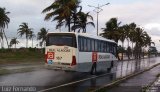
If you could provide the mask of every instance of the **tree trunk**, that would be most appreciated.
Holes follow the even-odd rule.
[[[33,47],[33,36],[32,38],[32,49]]]
[[[3,47],[3,38],[0,38],[1,48]]]
[[[124,42],[122,42],[122,48],[124,48]],[[123,61],[123,56],[124,52],[122,50],[122,59]]]
[[[129,39],[127,39],[128,43],[128,48],[129,46]]]
[[[130,60],[130,53],[128,49],[128,53],[127,55],[129,60]],[[129,39],[127,39],[128,43],[128,47],[129,49]]]
[[[26,48],[28,48],[28,38],[26,38]]]
[[[3,48],[4,43],[3,36],[3,32],[1,28],[0,32],[1,30],[1,48]]]
[[[67,23],[68,27],[69,32],[71,32],[70,23],[70,16],[67,21],[68,21],[68,25]]]
[[[2,46],[2,42],[0,37],[1,48]]]
[[[4,40],[2,36],[2,41],[1,48],[4,48]]]
[[[3,33],[5,37],[7,43],[8,49],[9,47],[8,40],[4,30],[3,29]]]
[[[28,36],[26,34],[26,48],[28,48]]]
[[[76,10],[74,10],[74,27],[76,23]],[[75,28],[74,31],[75,33]]]
[[[133,58],[133,50],[134,52],[133,45],[133,41],[132,44],[132,60]]]
[[[43,43],[45,49],[45,40]]]

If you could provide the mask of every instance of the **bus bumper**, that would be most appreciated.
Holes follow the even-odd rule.
[[[68,65],[67,66],[63,65],[59,65],[51,64],[46,64],[45,62],[45,68],[50,69],[58,70],[71,71],[76,71],[76,66],[72,66]]]

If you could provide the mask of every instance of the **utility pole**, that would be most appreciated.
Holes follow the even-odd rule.
[[[102,10],[103,11],[102,7],[110,4],[111,3],[107,3],[103,5],[99,5],[99,3],[97,7],[96,6],[88,5],[90,7],[94,7],[96,9],[92,10],[97,13],[97,37],[98,35],[98,31],[99,27],[98,29],[99,23],[98,24],[99,20],[98,22],[99,18],[99,14]]]

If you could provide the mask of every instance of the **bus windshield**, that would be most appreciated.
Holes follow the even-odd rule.
[[[61,46],[65,46],[76,47],[76,42],[75,37],[76,39],[75,35],[71,34],[49,34],[47,37],[46,46],[54,45]]]

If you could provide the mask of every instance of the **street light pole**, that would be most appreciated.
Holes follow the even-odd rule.
[[[97,7],[96,6],[88,5],[90,7],[94,7],[96,9],[92,10],[97,13],[97,37],[98,35],[98,30],[99,22],[98,24],[99,20],[98,22],[99,17],[99,13],[104,10],[100,7],[106,6],[104,5],[109,5],[111,3],[109,3],[99,6],[99,3]]]
[[[98,35],[98,19],[99,13],[97,11],[97,37]]]

